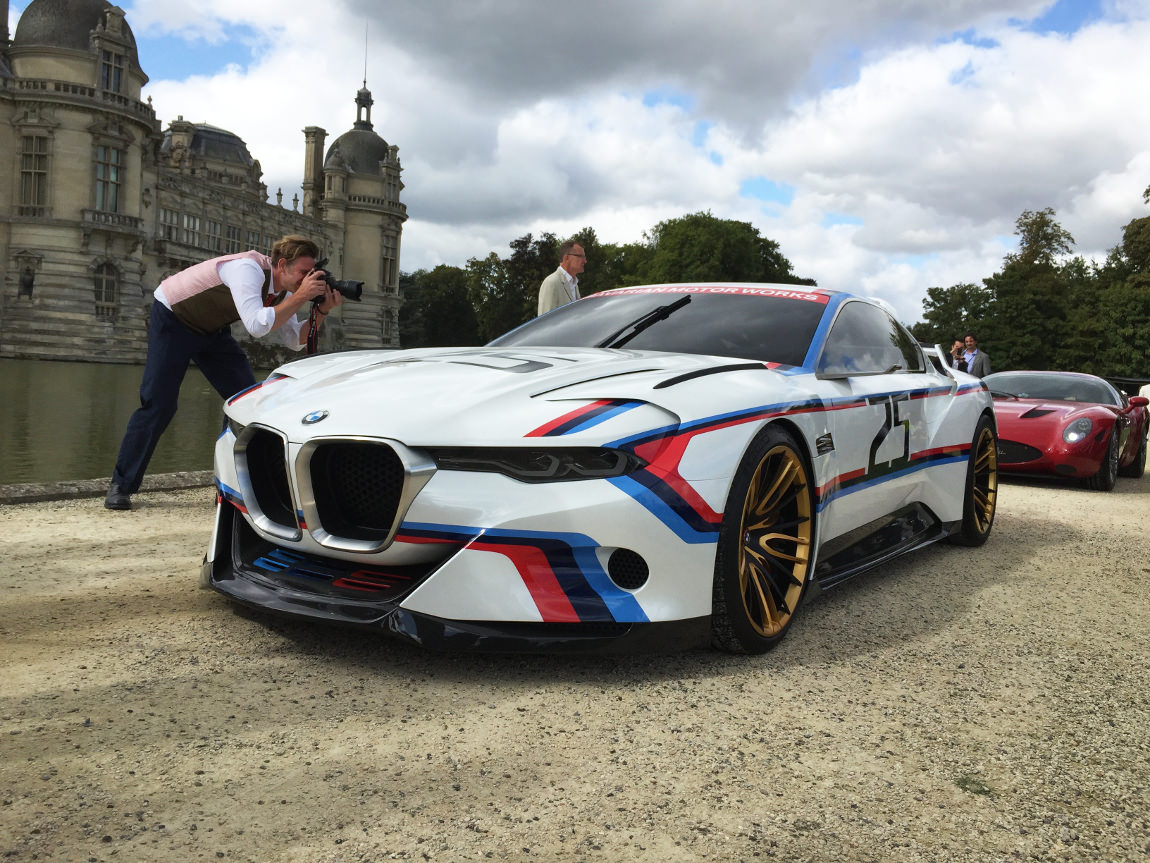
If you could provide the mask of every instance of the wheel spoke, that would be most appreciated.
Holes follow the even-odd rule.
[[[792,585],[801,586],[802,582],[795,577],[794,571],[795,567],[785,564],[784,560],[794,562],[805,561],[805,556],[798,558],[793,558],[789,556],[769,556],[760,554],[755,550],[748,550],[748,555],[752,561],[758,564],[758,568],[770,582],[772,588],[777,590],[782,596],[782,590],[777,588],[779,584],[788,583]]]
[[[799,466],[793,461],[789,461],[774,479],[769,489],[759,495],[760,501],[755,507],[754,512],[759,513],[774,512],[786,502],[783,498],[787,491],[796,494],[803,487],[792,489]]]
[[[778,560],[788,561],[792,563],[806,562],[807,556],[807,540],[798,537],[777,533],[760,533],[754,535],[754,541],[744,544],[748,552],[755,554],[762,552]],[[772,541],[783,541],[795,544],[796,548],[792,554],[768,545]]]
[[[760,611],[758,615],[752,614],[752,622],[764,629],[773,629],[781,625],[780,614],[771,595],[770,581],[760,569],[748,566],[745,570],[746,576],[743,589],[744,601],[749,612],[757,606]],[[767,582],[768,590],[764,590],[763,581]]]

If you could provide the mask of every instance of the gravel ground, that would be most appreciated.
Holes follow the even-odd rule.
[[[1150,857],[1150,483],[1122,478],[1110,495],[1049,484],[1004,482],[994,534],[981,550],[936,545],[814,599],[778,650],[755,659],[704,652],[629,659],[445,656],[348,632],[234,614],[222,598],[195,585],[213,514],[210,489],[142,493],[133,513],[108,513],[97,499],[0,506],[0,854],[15,861],[240,861],[535,860],[1144,861]]]

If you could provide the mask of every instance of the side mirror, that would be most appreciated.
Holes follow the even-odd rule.
[[[1150,403],[1150,399],[1142,396],[1133,396],[1128,399],[1128,407],[1147,407]]]

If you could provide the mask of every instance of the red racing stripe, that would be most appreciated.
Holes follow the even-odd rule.
[[[469,544],[468,549],[492,552],[505,556],[514,564],[530,594],[544,622],[579,622],[579,617],[559,583],[549,561],[541,549],[528,546],[477,541]]]

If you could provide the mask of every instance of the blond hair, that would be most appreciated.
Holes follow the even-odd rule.
[[[319,250],[317,245],[311,240],[300,235],[286,235],[275,243],[272,250],[271,261],[273,268],[282,259],[289,265],[301,257],[310,257],[314,259],[319,258]]]

